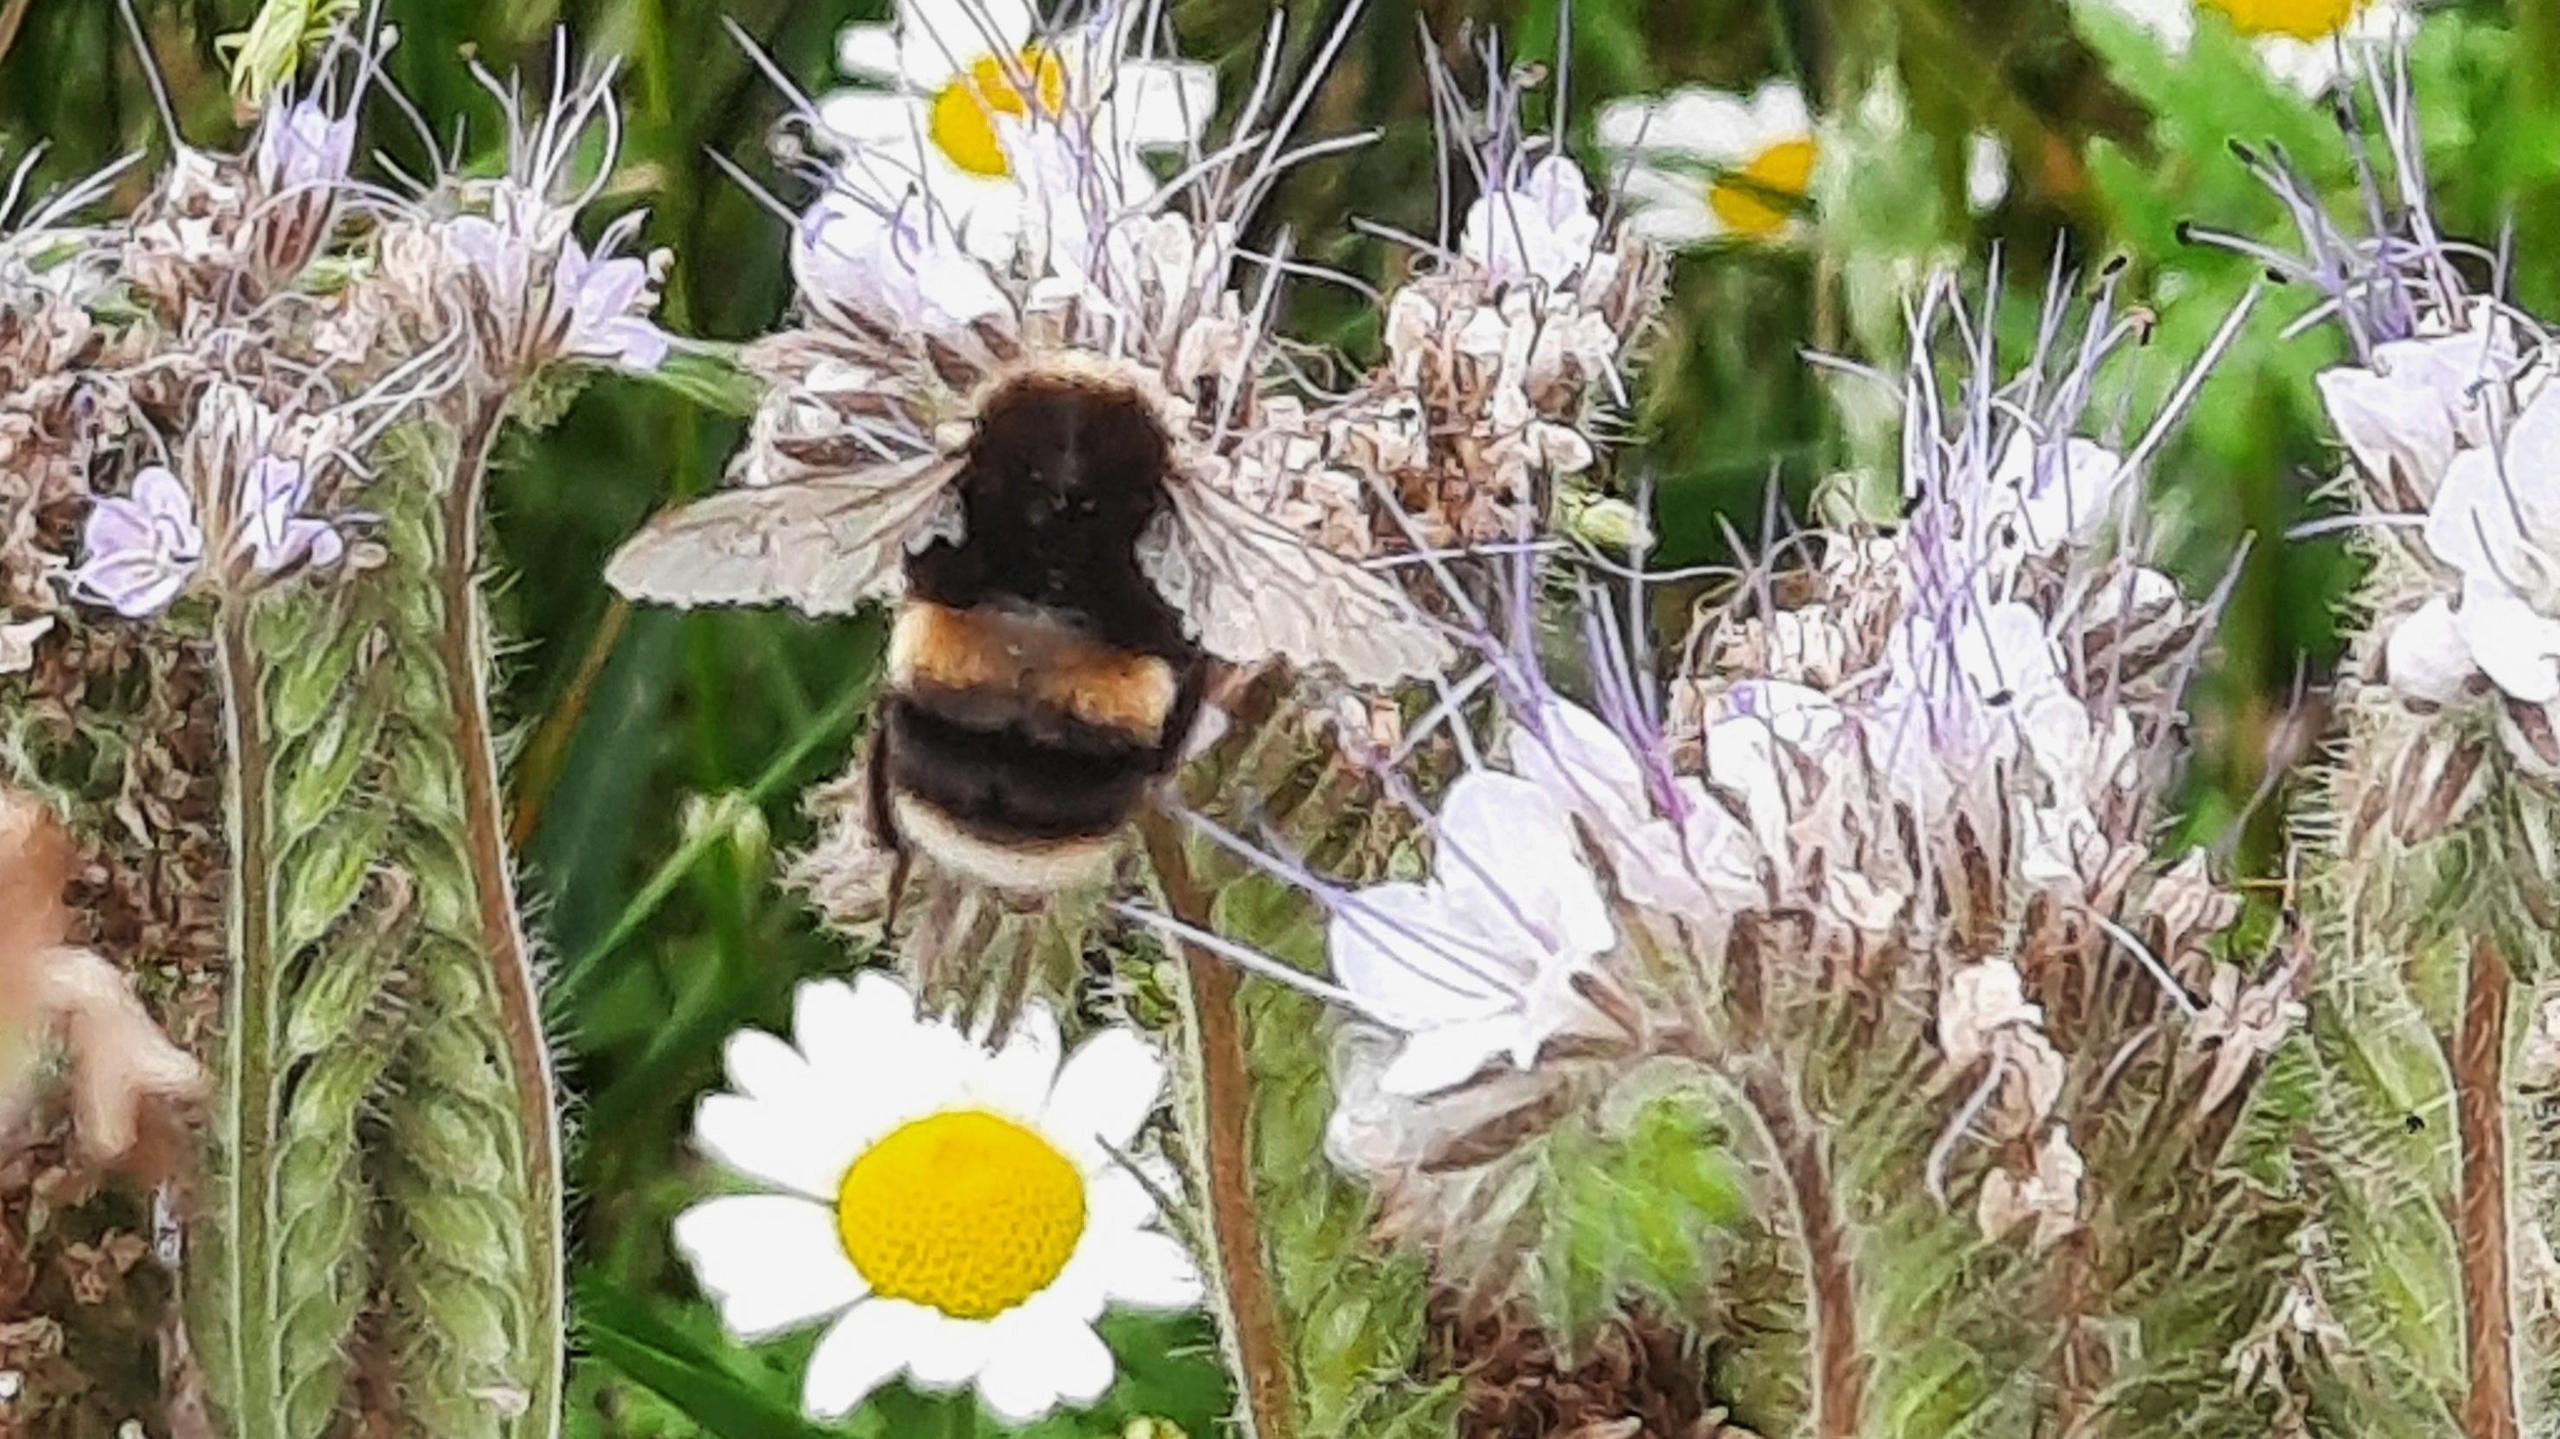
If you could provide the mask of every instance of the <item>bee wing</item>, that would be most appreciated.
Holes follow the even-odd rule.
[[[870,599],[895,595],[903,581],[902,559],[914,543],[930,536],[956,537],[960,520],[958,498],[949,485],[957,462],[937,455],[797,482],[725,490],[654,518],[616,553],[605,570],[607,582],[627,597],[683,607],[788,603],[811,615],[848,614]]]
[[[1139,563],[1160,593],[1185,616],[1203,649],[1222,659],[1245,664],[1277,655],[1301,666],[1331,668],[1358,686],[1379,686],[1441,670],[1454,658],[1452,646],[1395,584],[1280,527],[1222,492],[1200,482],[1176,480],[1165,487],[1171,505],[1140,548]]]

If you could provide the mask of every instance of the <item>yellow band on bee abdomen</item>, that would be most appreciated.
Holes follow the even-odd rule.
[[[1121,731],[1148,745],[1159,742],[1179,686],[1173,667],[1160,657],[1119,649],[1099,642],[1058,621],[1038,614],[956,609],[912,599],[900,610],[888,650],[891,685],[908,692],[924,689],[997,693],[1068,715],[1089,725]]]

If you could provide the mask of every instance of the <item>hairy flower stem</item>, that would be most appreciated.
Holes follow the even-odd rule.
[[[527,1235],[529,1265],[540,1292],[528,1296],[539,1359],[530,1397],[533,1435],[557,1434],[562,1393],[566,1331],[563,1172],[557,1092],[529,950],[519,922],[488,690],[494,664],[479,584],[481,505],[486,477],[509,407],[505,393],[469,396],[453,470],[442,499],[445,546],[438,571],[443,626],[438,645],[462,769],[464,838],[479,911],[483,956],[489,968],[523,1137],[525,1176],[537,1232]]]
[[[204,1359],[239,1439],[285,1434],[286,1394],[276,1352],[282,1325],[277,1295],[274,1142],[276,1132],[277,970],[274,948],[274,866],[267,808],[272,776],[260,679],[253,660],[246,601],[226,603],[217,622],[215,641],[224,697],[226,736],[225,798],[232,869],[226,920],[230,974],[226,994],[224,1070],[217,1129],[220,1157],[216,1182],[220,1245],[217,1307],[206,1329],[215,1337]]]
[[[1251,1086],[1237,1001],[1238,977],[1222,960],[1195,947],[1182,945],[1184,986],[1198,1092],[1190,1137],[1201,1165],[1226,1330],[1250,1422],[1247,1439],[1294,1439],[1297,1423],[1287,1348],[1276,1308],[1253,1184],[1250,1152]],[[1211,900],[1193,874],[1173,819],[1157,812],[1143,822],[1146,850],[1169,909],[1185,922],[1204,929],[1212,926]]]
[[[1815,1439],[1857,1439],[1863,1432],[1867,1362],[1860,1345],[1848,1234],[1822,1143],[1792,1090],[1773,1069],[1757,1065],[1742,1083],[1742,1095],[1760,1123],[1781,1166],[1796,1213],[1806,1268]]]
[[[2513,974],[2493,938],[2480,934],[2471,945],[2462,1014],[2450,1056],[2460,1156],[2459,1193],[2454,1214],[2464,1307],[2467,1389],[2462,1411],[2465,1439],[2518,1439],[2520,1431],[2513,1371],[2513,1318],[2511,1307],[2504,1055]]]

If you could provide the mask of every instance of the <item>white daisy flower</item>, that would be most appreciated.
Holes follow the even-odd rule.
[[[1452,784],[1437,818],[1434,875],[1428,883],[1395,882],[1364,888],[1342,901],[1328,927],[1328,950],[1337,979],[1368,1015],[1405,1036],[1379,1083],[1388,1095],[1427,1095],[1464,1083],[1499,1055],[1525,1070],[1549,1038],[1595,1015],[1574,985],[1618,941],[1607,903],[1562,810],[1538,785],[1511,775],[1477,769]]]
[[[676,1218],[673,1237],[732,1334],[747,1341],[827,1321],[804,1378],[804,1408],[816,1418],[840,1417],[901,1373],[921,1389],[972,1387],[988,1410],[1014,1424],[1098,1399],[1114,1380],[1114,1359],[1093,1326],[1107,1305],[1179,1310],[1199,1303],[1203,1285],[1190,1256],[1174,1239],[1149,1227],[1157,1212],[1147,1186],[1120,1161],[1159,1098],[1166,1065],[1132,1029],[1103,1029],[1063,1059],[1055,1017],[1033,1004],[1001,1048],[991,1052],[949,1024],[918,1014],[908,991],[874,972],[854,981],[805,983],[797,994],[792,1041],[754,1030],[733,1035],[724,1054],[732,1091],[705,1098],[696,1114],[697,1143],[767,1191],[707,1199]]]
[[[844,72],[874,88],[839,90],[820,101],[820,118],[847,148],[843,183],[880,213],[894,212],[913,191],[926,193],[973,255],[1008,262],[1027,236],[1036,240],[1045,208],[1055,201],[1023,169],[1022,140],[1042,126],[1071,128],[1092,151],[1101,180],[1114,192],[1098,198],[1114,207],[1141,202],[1155,187],[1142,155],[1196,144],[1215,107],[1214,73],[1206,65],[1123,57],[1138,8],[1107,5],[1098,21],[1070,28],[1046,27],[1030,0],[900,0],[892,23],[851,25],[840,34],[839,59]]]
[[[2115,10],[2154,33],[2172,53],[2184,53],[2199,23],[2223,24],[2251,42],[2268,74],[2307,95],[2319,95],[2354,72],[2353,48],[2392,41],[2416,23],[2410,0],[2086,0]]]
[[[1724,236],[1764,242],[1791,238],[1801,231],[1799,216],[1818,154],[1813,120],[1799,88],[1787,81],[1770,81],[1748,98],[1707,88],[1682,89],[1663,96],[1622,99],[1603,105],[1595,121],[1600,147],[1622,166],[1627,225],[1633,232],[1671,247],[1691,246]]]

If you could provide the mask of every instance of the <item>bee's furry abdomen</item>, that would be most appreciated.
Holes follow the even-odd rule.
[[[911,600],[894,628],[889,659],[889,695],[882,712],[886,780],[896,827],[937,857],[997,883],[1033,888],[1107,858],[1109,841],[1173,764],[1197,706],[1204,666],[1196,657],[1167,658],[1106,645],[1072,617],[1004,605],[962,609]]]

